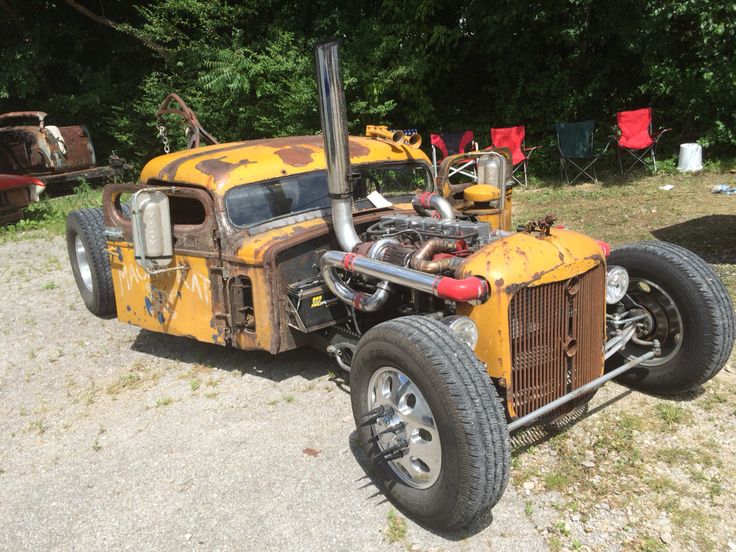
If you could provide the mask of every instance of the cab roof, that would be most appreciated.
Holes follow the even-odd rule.
[[[159,182],[168,182],[201,186],[221,195],[236,186],[278,178],[290,175],[326,169],[323,139],[321,135],[275,138],[221,144],[173,153],[154,158],[146,164],[141,173],[141,181],[145,184],[155,184]],[[429,161],[423,152],[407,145],[392,143],[381,139],[350,136],[349,140],[351,163],[356,164],[407,161]]]

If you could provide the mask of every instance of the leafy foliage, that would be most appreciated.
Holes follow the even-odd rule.
[[[77,4],[113,23],[106,25],[73,8],[71,0],[0,0],[3,40],[0,46],[0,110],[42,109],[52,114],[58,123],[86,123],[90,128],[101,157],[112,149],[139,163],[160,151],[153,114],[167,93],[177,91],[197,112],[204,126],[223,141],[319,131],[312,45],[322,38],[343,37],[344,77],[352,132],[370,123],[435,132],[471,128],[487,144],[489,127],[526,123],[530,142],[551,142],[553,123],[562,120],[596,118],[602,138],[611,132],[616,110],[653,105],[656,125],[672,127],[671,144],[696,138],[715,152],[732,154],[736,144],[736,55],[736,4],[707,0],[666,0],[659,2],[581,0],[513,2],[422,0],[409,4],[395,0],[356,3],[339,0],[289,0],[277,3],[264,0],[159,0],[123,2],[79,0]]]

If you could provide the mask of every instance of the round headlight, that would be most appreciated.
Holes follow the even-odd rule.
[[[457,315],[443,318],[441,321],[447,325],[452,332],[456,335],[472,349],[474,349],[478,341],[478,330],[476,325],[469,317]]]
[[[629,284],[629,276],[627,270],[620,266],[609,266],[607,270],[606,287],[606,302],[609,304],[614,304],[619,302],[627,292]]]

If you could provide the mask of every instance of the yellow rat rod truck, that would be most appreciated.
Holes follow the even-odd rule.
[[[391,501],[416,520],[434,528],[462,528],[497,503],[507,485],[510,466],[510,432],[541,419],[550,420],[587,401],[598,387],[614,378],[632,387],[656,393],[681,393],[705,383],[721,369],[731,352],[734,338],[733,306],[723,285],[704,261],[684,248],[658,241],[625,246],[610,253],[597,240],[553,225],[550,217],[513,232],[509,226],[512,197],[509,151],[494,150],[447,158],[434,178],[429,160],[417,147],[420,139],[379,127],[368,127],[367,137],[348,136],[337,42],[326,42],[316,48],[322,135],[257,140],[200,147],[154,158],[144,167],[138,184],[111,184],[103,192],[103,208],[77,211],[68,216],[67,235],[70,260],[81,295],[91,312],[154,331],[242,349],[277,353],[312,345],[332,355],[349,374],[357,436],[376,482]],[[452,166],[473,161],[478,182],[450,182]]]

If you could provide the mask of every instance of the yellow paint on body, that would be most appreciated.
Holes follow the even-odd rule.
[[[486,364],[489,375],[494,378],[503,378],[511,382],[511,345],[509,322],[509,307],[514,293],[522,287],[540,285],[552,282],[563,281],[589,270],[597,264],[605,262],[600,246],[590,237],[570,231],[553,229],[551,236],[543,237],[539,234],[518,233],[490,244],[468,258],[459,271],[462,276],[482,276],[488,281],[491,291],[490,299],[481,305],[458,304],[458,312],[472,318],[478,327],[479,339],[475,351],[479,359]],[[513,407],[509,402],[510,413],[514,416]]]
[[[216,145],[173,153],[155,158],[146,164],[141,174],[141,181],[148,184],[150,180],[185,183],[204,187],[220,195],[236,186],[325,169],[326,165],[322,135],[266,139]],[[426,163],[429,168],[429,158],[419,150],[403,144],[395,144],[379,139],[364,137],[349,137],[352,164],[358,164],[413,160]]]
[[[150,330],[175,335],[192,337],[201,341],[223,344],[223,336],[214,325],[210,276],[205,259],[200,257],[175,255],[171,267],[187,264],[189,268],[184,276],[183,271],[173,271],[151,276],[135,261],[132,244],[121,242],[108,242],[108,248],[117,308],[118,320]]]

